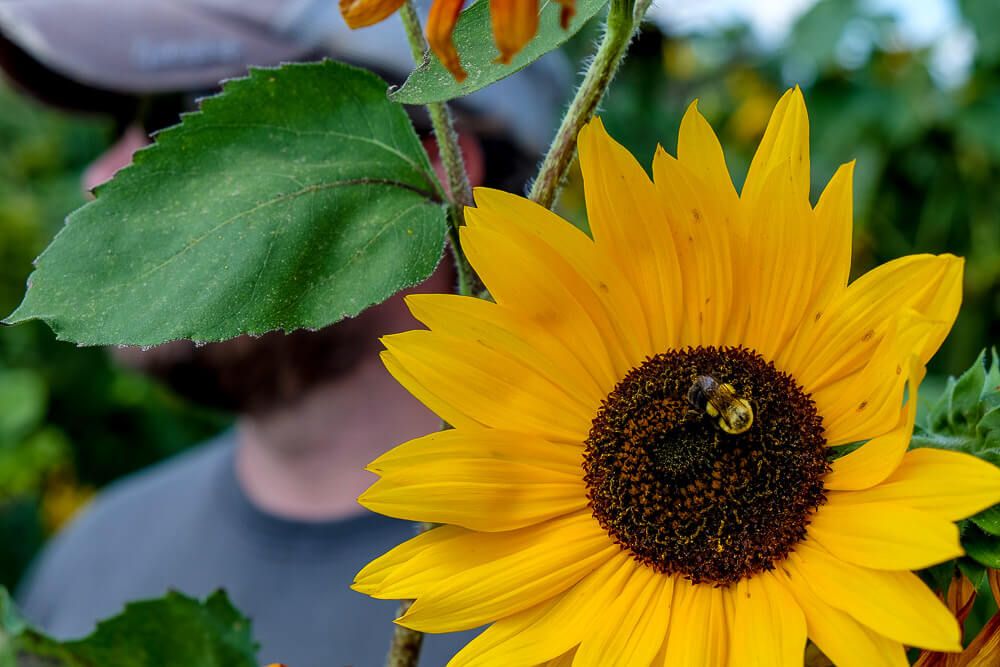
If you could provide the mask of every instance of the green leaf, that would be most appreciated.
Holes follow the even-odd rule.
[[[446,228],[440,187],[403,107],[385,99],[386,84],[371,73],[331,61],[252,70],[249,77],[228,82],[221,94],[203,101],[201,111],[184,116],[182,123],[159,134],[155,145],[135,154],[134,164],[97,191],[97,199],[71,215],[66,226],[40,258],[24,301],[6,323],[45,320],[60,338],[84,344],[150,345],[178,338],[212,341],[278,329],[319,328],[353,315],[430,275],[441,257]]]
[[[493,40],[488,0],[479,0],[461,14],[454,32],[454,41],[468,77],[460,84],[433,54],[429,54],[422,65],[412,72],[402,87],[390,93],[390,99],[407,104],[423,104],[450,100],[470,94],[517,72],[547,53],[559,47],[578,31],[607,4],[609,0],[577,0],[576,14],[565,31],[559,24],[560,6],[551,0],[543,0],[541,5],[538,34],[508,65],[496,62],[498,53]],[[530,100],[525,100],[525,113],[531,113]]]
[[[203,602],[174,592],[160,599],[137,602],[127,605],[123,613],[100,623],[92,634],[80,640],[59,642],[27,626],[17,612],[6,590],[0,590],[0,667],[173,667],[257,667],[257,647],[251,636],[249,621],[233,608],[223,592],[214,593]]]
[[[982,413],[980,406],[981,396],[985,393],[984,388],[986,377],[986,351],[983,350],[974,364],[961,375],[950,389],[951,398],[950,413],[952,417],[952,424],[956,426],[959,419],[965,424],[975,424]]]
[[[962,545],[968,556],[989,568],[1000,569],[1000,538],[985,533],[969,523],[962,535]]]
[[[975,515],[969,519],[985,532],[995,536],[1000,536],[1000,505],[996,505]]]

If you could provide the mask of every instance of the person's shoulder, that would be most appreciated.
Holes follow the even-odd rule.
[[[58,595],[46,589],[60,587],[91,566],[103,567],[109,564],[115,554],[126,557],[130,544],[137,539],[137,527],[147,525],[154,516],[159,521],[170,521],[171,517],[192,509],[201,495],[208,493],[219,470],[231,460],[234,443],[232,435],[227,433],[155,465],[114,482],[99,493],[85,510],[49,542],[28,573],[18,590],[21,604],[30,616],[45,617],[45,612],[36,608],[44,600],[58,599]]]
[[[183,497],[211,485],[213,476],[231,458],[235,440],[229,432],[175,456],[116,481],[104,488],[70,528],[75,528],[77,524],[100,523],[110,518],[118,519],[122,513],[137,511],[158,503]]]

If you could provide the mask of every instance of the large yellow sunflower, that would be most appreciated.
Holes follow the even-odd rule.
[[[1000,470],[971,456],[930,449],[907,451],[923,367],[950,330],[961,301],[962,260],[950,255],[917,255],[894,260],[848,284],[852,218],[852,164],[840,167],[813,208],[809,200],[808,120],[802,95],[796,88],[779,101],[740,193],[735,192],[715,133],[692,104],[681,125],[677,159],[659,149],[653,163],[654,179],[594,121],[579,136],[591,238],[530,200],[480,189],[462,235],[463,247],[497,303],[447,295],[412,295],[408,305],[429,330],[386,337],[384,361],[394,376],[455,429],[407,442],[370,464],[381,478],[359,499],[364,506],[390,516],[444,524],[395,548],[360,571],[354,588],[375,597],[417,600],[398,623],[425,632],[451,632],[492,624],[450,661],[449,665],[691,666],[801,665],[807,636],[841,666],[907,665],[903,645],[946,651],[960,650],[959,625],[913,571],[962,554],[955,521],[1000,501]],[[831,461],[829,446],[868,441],[848,455]]]

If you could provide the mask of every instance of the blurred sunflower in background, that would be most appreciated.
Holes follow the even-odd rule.
[[[534,37],[538,29],[539,15],[539,0],[489,0],[494,40],[499,52],[497,61],[506,64]],[[468,75],[462,66],[452,38],[453,33],[465,0],[433,0],[426,27],[426,36],[431,49],[457,81],[463,81]],[[406,0],[340,0],[341,13],[348,26],[354,29],[370,26],[383,21],[402,7]],[[560,18],[561,28],[566,29],[575,13],[575,0],[555,0],[561,7]]]
[[[386,337],[383,359],[395,378],[454,428],[405,443],[369,465],[381,478],[359,500],[365,507],[390,516],[444,524],[398,546],[359,572],[354,588],[373,597],[416,599],[397,623],[425,632],[452,632],[493,624],[451,660],[450,665],[801,665],[807,636],[838,666],[907,665],[903,645],[942,651],[961,650],[959,623],[912,571],[962,554],[956,521],[1000,501],[1000,469],[966,454],[929,449],[907,451],[925,366],[951,328],[961,302],[962,260],[950,255],[915,255],[891,261],[848,284],[851,252],[853,164],[840,167],[813,208],[809,198],[809,128],[804,100],[797,89],[786,92],[775,109],[740,193],[735,192],[717,137],[693,103],[681,123],[677,158],[657,150],[651,180],[637,161],[593,120],[581,133],[579,148],[591,238],[553,213],[515,195],[480,189],[462,232],[463,248],[496,302],[449,295],[411,295],[409,308],[430,329]]]

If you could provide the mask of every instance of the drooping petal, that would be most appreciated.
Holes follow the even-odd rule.
[[[876,632],[906,645],[944,651],[957,651],[961,649],[961,633],[957,622],[942,602],[911,572],[874,570],[851,564],[833,556],[813,542],[807,541],[799,544],[783,565],[796,585],[805,582],[816,595],[830,605],[843,611]]]
[[[842,505],[877,503],[891,503],[903,505],[952,521],[963,519],[1000,502],[1000,468],[973,455],[930,448],[921,448],[906,453],[900,465],[882,483],[858,492],[830,493],[831,504]]]
[[[888,502],[856,503],[838,501],[853,492],[830,495],[827,503],[816,512],[808,529],[808,534],[837,558],[866,567],[889,570],[910,570],[921,569],[963,555],[957,525],[937,515]]]
[[[805,616],[808,637],[839,667],[905,667],[909,664],[902,644],[881,635],[865,626],[843,611],[830,605],[812,591],[810,586],[796,570],[786,571],[780,566],[774,573],[787,587]]]
[[[628,151],[608,135],[599,119],[594,118],[579,134],[579,160],[584,179],[586,206],[591,230],[598,246],[625,275],[638,292],[650,331],[651,344],[657,352],[676,346],[682,310],[683,288],[676,253],[666,218],[654,186],[644,170]]]
[[[466,78],[467,74],[460,63],[459,56],[452,40],[452,35],[463,5],[464,0],[433,0],[426,25],[426,35],[429,45],[441,62],[452,74],[457,81],[461,82]]]
[[[732,632],[731,657],[730,667],[797,667],[802,664],[806,640],[806,622],[802,611],[794,598],[771,572],[763,572],[736,583],[732,598],[735,604],[734,625]]]
[[[797,333],[807,344],[796,341],[778,361],[780,367],[793,374],[806,391],[815,392],[862,369],[871,359],[879,345],[902,312],[913,310],[929,320],[941,323],[940,327],[914,351],[925,365],[951,328],[961,303],[962,259],[949,255],[912,255],[889,262],[876,268],[857,279],[829,303],[818,319],[812,314]]]
[[[441,400],[479,425],[536,434],[570,442],[581,442],[586,439],[593,413],[591,407],[581,404],[576,397],[557,387],[533,370],[481,344],[417,330],[382,338],[388,354],[421,383],[419,387],[408,387],[406,376],[396,378],[431,409]],[[434,396],[427,401],[421,392],[428,391]],[[439,416],[446,419],[450,411]]]
[[[405,0],[340,0],[339,4],[342,16],[349,27],[355,29],[376,24],[387,18],[401,7]]]
[[[784,94],[775,107],[760,144],[751,163],[741,194],[741,200],[752,208],[761,196],[770,173],[784,163],[790,164],[790,189],[783,193],[783,198],[808,202],[810,189],[809,125],[804,99],[800,90],[797,86]]]
[[[585,513],[522,529],[531,539],[529,544],[520,543],[519,548],[501,547],[505,552],[484,563],[457,571],[451,576],[430,581],[411,607],[397,622],[407,627],[426,632],[449,632],[470,629],[525,610],[565,591],[620,551],[589,513]],[[504,533],[486,533],[462,546],[478,552],[485,548],[484,536],[505,537]]]
[[[620,595],[626,582],[637,565],[627,552],[619,552],[563,594],[532,608],[497,621],[459,652],[447,667],[506,667],[510,665],[535,665],[562,655],[576,647],[594,622],[607,621],[607,609]]]
[[[506,64],[533,38],[537,31],[539,15],[538,0],[489,0],[491,20],[495,44],[500,52],[499,61]]]
[[[694,584],[681,577],[677,577],[674,586],[673,612],[664,652],[664,660],[661,664],[684,667],[700,665],[725,665],[729,654],[729,634],[731,630],[725,607],[727,598],[731,598],[729,590],[716,587],[709,584]]]
[[[561,5],[560,18],[560,25],[565,31],[569,26],[570,22],[576,13],[575,0],[555,0]]]
[[[610,604],[597,622],[590,624],[588,632],[583,638],[574,663],[574,667],[630,667],[634,665],[649,665],[663,644],[671,617],[671,602],[673,598],[674,578],[657,572],[644,566],[635,566],[631,577],[617,598]]]
[[[894,471],[902,460],[911,439],[918,405],[918,387],[923,375],[923,369],[916,363],[911,363],[908,400],[902,410],[896,427],[890,431],[869,441],[857,449],[833,461],[831,465],[831,471],[824,480],[825,488],[832,491],[851,491],[870,488],[881,482]]]

